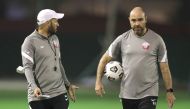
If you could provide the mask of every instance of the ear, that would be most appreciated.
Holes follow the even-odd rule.
[[[51,22],[51,20],[47,21],[47,22],[48,26]]]
[[[130,20],[130,15],[128,18],[129,22]]]

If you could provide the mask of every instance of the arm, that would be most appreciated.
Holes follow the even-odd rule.
[[[173,105],[175,100],[175,97],[172,90],[168,90],[171,89],[172,89],[172,79],[170,71],[169,66],[167,62],[160,62],[160,67],[162,75],[165,85],[167,92],[167,99],[168,105],[171,109]]]
[[[121,42],[123,38],[125,35],[125,33],[121,35],[115,39],[109,47],[108,49],[105,53],[101,58],[98,65],[96,78],[95,87],[96,94],[99,96],[101,96],[105,93],[104,88],[102,83],[102,79],[104,72],[105,67],[107,63],[111,61],[114,57],[115,60],[118,55],[119,57],[121,50],[120,52],[121,48]]]
[[[70,86],[70,82],[68,80],[66,75],[65,70],[62,64],[61,59],[59,60],[60,66],[60,68],[63,78],[66,88]]]
[[[164,62],[160,62],[160,67],[162,75],[165,85],[166,89],[168,89],[172,88],[172,79],[170,71],[168,64],[169,63]]]
[[[168,63],[167,54],[166,46],[162,38],[160,36],[160,42],[158,50],[158,61],[160,64],[160,68],[162,75],[165,85],[167,92],[167,100],[169,108],[172,108],[173,105],[175,100],[175,97],[172,90],[171,91],[172,87],[172,79]]]
[[[102,82],[102,78],[104,73],[104,69],[106,65],[106,64],[113,58],[109,56],[107,52],[101,57],[100,61],[98,65],[96,78],[95,89],[97,95],[100,96],[101,96],[105,93],[104,88]]]
[[[23,66],[25,70],[24,70],[27,81],[29,85],[28,84],[29,88],[31,88],[34,94],[34,96],[39,96],[41,93],[41,91],[37,86],[35,82],[34,71],[33,69],[34,65],[34,58],[33,60],[34,53],[33,44],[32,46],[31,40],[30,40],[26,38],[22,46],[21,50],[22,60]]]

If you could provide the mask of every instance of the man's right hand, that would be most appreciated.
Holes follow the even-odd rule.
[[[105,94],[104,86],[103,86],[102,82],[97,82],[95,86],[95,90],[97,95],[102,97],[103,95],[104,94]]]
[[[40,94],[41,96],[41,91],[38,87],[34,89],[34,95],[35,97],[39,97]]]

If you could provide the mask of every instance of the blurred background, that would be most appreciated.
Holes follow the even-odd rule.
[[[189,14],[190,6],[190,0],[109,0],[1,0],[0,7],[0,51],[1,49],[0,58],[0,109],[13,109],[14,105],[14,109],[25,109],[27,108],[26,89],[26,80],[24,76],[15,72],[17,66],[22,65],[21,55],[20,51],[22,42],[26,36],[33,32],[36,26],[36,18],[37,14],[41,9],[48,8],[52,9],[58,12],[63,12],[65,16],[60,22],[60,27],[58,33],[61,45],[62,60],[68,77],[71,82],[80,86],[78,97],[78,102],[74,104],[71,103],[71,109],[89,109],[86,103],[89,102],[90,109],[98,108],[90,105],[101,105],[97,103],[103,102],[104,105],[102,109],[120,109],[121,105],[118,98],[118,94],[119,82],[111,82],[104,79],[104,83],[106,84],[106,91],[109,93],[103,98],[95,97],[94,86],[97,65],[101,56],[106,50],[110,43],[119,35],[130,29],[130,27],[128,19],[129,13],[134,6],[140,6],[144,8],[148,17],[148,27],[150,28],[162,36],[166,44],[168,52],[169,63],[172,74],[175,89],[177,96],[176,107],[173,109],[187,109],[188,102],[190,101],[190,69],[189,65],[190,59],[190,12]],[[162,79],[160,76],[160,91],[165,90]],[[166,104],[159,104],[157,109],[162,109],[167,108]],[[165,95],[161,94],[160,103],[165,103]],[[9,105],[5,104],[11,100],[13,100],[13,105]],[[115,106],[107,106],[114,102]],[[85,103],[85,106],[81,104]]]

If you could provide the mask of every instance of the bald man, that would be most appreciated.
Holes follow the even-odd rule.
[[[108,49],[101,58],[97,70],[95,89],[97,96],[101,96],[105,93],[104,88],[102,81],[105,66],[109,61],[114,60],[118,57],[121,57],[124,74],[121,81],[119,98],[120,96],[122,103],[123,109],[155,109],[156,107],[159,89],[158,85],[159,85],[158,81],[159,77],[158,70],[158,65],[160,68],[164,82],[165,83],[167,100],[169,108],[173,108],[172,107],[174,103],[175,97],[173,93],[171,73],[169,67],[167,57],[167,52],[165,44],[161,36],[156,33],[150,29],[146,27],[147,19],[145,13],[141,7],[135,7],[130,13],[129,19],[130,23],[132,29],[131,29],[117,37],[112,43]]]

